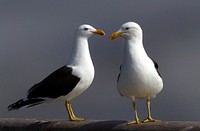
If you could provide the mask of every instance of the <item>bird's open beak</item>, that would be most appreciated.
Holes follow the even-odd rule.
[[[105,32],[103,31],[104,30],[96,29],[97,30],[92,33],[100,35],[105,35]]]
[[[113,32],[110,36],[110,40],[112,40],[120,36],[121,36],[122,32]]]

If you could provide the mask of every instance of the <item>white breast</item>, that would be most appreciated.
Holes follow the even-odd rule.
[[[121,72],[118,84],[117,85],[119,93],[123,95],[131,98],[132,97],[144,98],[149,97],[155,97],[157,93],[159,93],[162,89],[163,85],[162,80],[152,65],[151,64],[151,68],[147,66],[146,67],[141,65],[140,66],[136,66],[134,67],[130,65],[122,65]]]
[[[57,99],[61,100],[70,100],[76,97],[84,92],[91,84],[94,78],[95,73],[93,63],[91,59],[90,53],[88,45],[88,42],[86,38],[77,38],[75,43],[73,49],[70,60],[69,61],[67,65],[67,66],[72,68],[72,74],[80,78],[80,80],[76,86],[70,93]]]
[[[154,66],[154,65],[153,61],[149,58],[144,50],[141,46],[133,45],[132,43],[131,47],[126,45],[124,52],[123,63],[121,68],[119,80],[117,84],[117,86],[118,90],[121,95],[126,96],[133,99],[136,97],[140,98],[155,97],[157,93],[161,91],[163,87],[163,83],[161,78],[158,74]]]
[[[65,100],[70,100],[78,96],[84,92],[84,91],[88,89],[88,88],[91,84],[94,78],[94,74],[95,74],[93,65],[86,68],[80,67],[73,67],[73,72],[71,72],[75,75],[80,77],[81,78],[79,82],[76,86],[69,94],[65,96]]]

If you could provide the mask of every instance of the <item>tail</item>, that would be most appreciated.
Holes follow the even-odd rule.
[[[45,100],[43,99],[39,99],[35,98],[37,99],[21,99],[18,101],[8,106],[7,108],[9,111],[13,110],[17,110],[23,107],[29,107],[43,103]]]

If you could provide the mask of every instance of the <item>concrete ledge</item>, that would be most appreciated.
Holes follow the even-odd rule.
[[[147,123],[140,124],[138,125],[134,124],[130,125],[127,125],[127,121],[120,121],[115,120],[107,121],[93,120],[89,120],[78,122],[73,122],[65,120],[46,120],[26,119],[7,118],[3,118],[1,119],[0,120],[0,131],[51,131],[71,131],[75,130],[79,131],[90,130],[96,130],[94,131],[101,130],[105,131],[108,130],[127,130],[142,131],[140,130],[147,131],[155,131],[159,130],[166,131],[195,131],[200,130],[200,122],[173,121],[167,122]]]

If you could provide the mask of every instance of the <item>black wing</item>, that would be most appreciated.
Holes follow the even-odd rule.
[[[21,99],[16,102],[8,106],[7,108],[9,111],[14,110],[21,109],[19,108],[25,107],[23,106],[29,107],[40,104],[44,102],[44,99]]]
[[[80,78],[72,74],[72,68],[64,66],[60,68],[59,69],[52,73],[47,77],[39,83],[34,85],[33,87],[29,89],[27,98],[31,99],[32,98],[42,97],[53,98],[57,98],[57,97],[66,95],[72,91],[80,80]]]
[[[120,72],[118,75],[117,81],[118,83],[120,76]],[[120,65],[120,70],[121,72],[122,65]]]
[[[155,69],[156,67],[157,72],[161,78],[161,75],[158,69],[159,68],[158,64],[155,60],[151,58],[152,62],[153,61]]]

